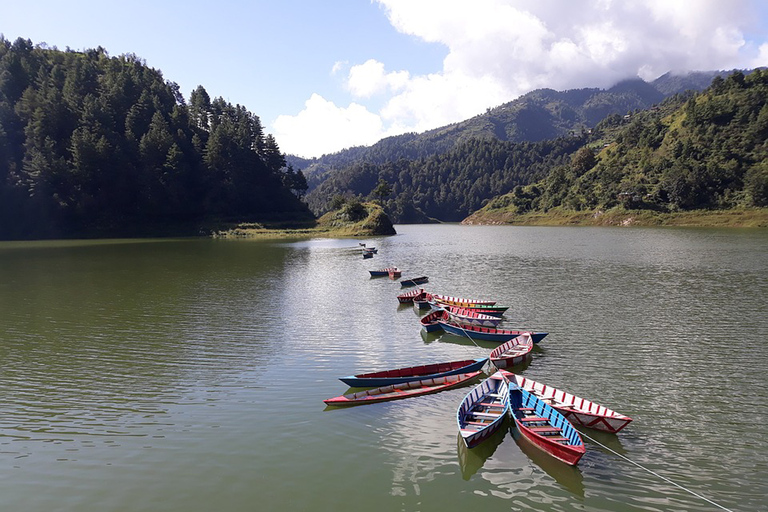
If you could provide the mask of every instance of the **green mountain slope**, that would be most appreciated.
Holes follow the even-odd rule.
[[[599,125],[586,145],[573,154],[567,164],[554,167],[544,179],[530,185],[517,187],[509,193],[491,200],[477,216],[492,220],[494,211],[498,217],[533,212],[545,212],[554,208],[576,211],[602,211],[616,207],[664,212],[768,206],[768,70],[757,70],[746,76],[739,71],[724,79],[716,77],[710,87],[700,94],[676,96],[656,108],[637,113],[628,119],[612,116]]]

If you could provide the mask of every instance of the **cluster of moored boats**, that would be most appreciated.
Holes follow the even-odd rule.
[[[534,344],[543,340],[549,333],[505,329],[498,327],[507,308],[496,305],[495,301],[454,297],[428,292],[421,287],[397,295],[400,304],[413,304],[415,308],[429,310],[420,320],[423,330],[430,332],[442,331],[476,340],[482,340],[500,343],[486,358],[453,361],[364,373],[339,379],[350,387],[365,389],[325,400],[326,404],[333,406],[359,405],[408,398],[455,388],[480,381],[463,399],[457,408],[457,422],[460,435],[467,448],[474,448],[501,429],[506,418],[510,417],[521,436],[554,457],[570,465],[576,465],[585,453],[585,446],[579,432],[574,426],[585,427],[612,433],[618,432],[631,422],[631,418],[591,401],[511,372],[506,369],[530,360]],[[370,272],[372,277],[385,276],[395,279],[402,275],[396,267]],[[493,373],[489,377],[483,370],[487,363]]]

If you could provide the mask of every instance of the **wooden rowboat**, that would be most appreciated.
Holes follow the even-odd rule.
[[[576,465],[585,452],[585,446],[578,431],[556,410],[513,382],[509,382],[509,409],[520,434],[536,446],[554,457],[570,465]]]
[[[391,269],[390,267],[388,274],[390,279],[394,279],[399,278],[401,277],[402,271],[396,267],[392,267]]]
[[[416,286],[414,285],[422,284],[428,282],[428,277],[426,276],[415,277],[417,278],[406,279],[401,281],[401,287]]]
[[[441,308],[439,309],[435,309],[424,316],[420,320],[423,330],[427,332],[436,332],[442,330],[442,326],[439,324],[439,320],[448,321],[448,312]]]
[[[468,373],[480,370],[488,362],[488,358],[473,359],[438,363],[388,370],[366,373],[340,378],[340,380],[351,387],[379,387],[432,378],[436,378],[451,375]]]
[[[509,410],[508,385],[504,379],[501,371],[498,371],[474,388],[462,401],[457,410],[457,421],[461,437],[468,448],[475,447],[490,436],[500,428]]]
[[[470,338],[474,340],[480,340],[503,343],[526,332],[530,332],[533,342],[538,343],[549,334],[546,332],[535,332],[494,328],[468,325],[462,325],[449,321],[441,320],[437,320],[443,330],[451,334]]]
[[[397,298],[400,303],[413,303],[414,299],[421,298],[425,297],[427,292],[422,288],[418,288],[420,289],[415,289],[398,295]]]
[[[475,325],[489,327],[496,327],[503,320],[499,317],[483,314],[471,309],[457,306],[445,305],[441,307],[447,311],[450,321],[463,325]]]
[[[501,317],[509,308],[505,306],[489,305],[470,305],[456,306],[447,304],[443,304],[436,301],[432,301],[433,307],[454,308],[461,308],[492,316]]]
[[[554,408],[574,425],[587,427],[607,432],[614,433],[618,432],[628,425],[633,419],[589,400],[576,396],[561,390],[519,375],[511,375],[509,379],[523,389],[534,395]],[[493,352],[490,358],[493,359]]]
[[[472,382],[484,375],[482,371],[471,372],[471,373],[452,375],[430,379],[425,379],[399,384],[375,388],[344,395],[324,400],[325,404],[336,406],[344,406],[368,404],[394,400],[402,399],[434,393],[458,387]]]
[[[363,252],[362,255],[364,259],[372,258],[373,257],[373,253],[371,252]]]
[[[395,267],[389,267],[384,269],[374,270],[369,271],[371,277],[383,277],[390,276],[394,272],[401,272]]]
[[[468,306],[487,305],[492,306],[496,304],[496,301],[491,301],[478,299],[462,298],[449,296],[438,294],[430,294],[430,299],[440,304],[459,306]]]
[[[499,369],[505,368],[522,363],[531,357],[533,346],[533,342],[531,334],[526,332],[500,345],[492,351],[489,357],[494,366]]]

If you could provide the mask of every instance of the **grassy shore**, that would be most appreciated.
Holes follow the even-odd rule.
[[[705,210],[671,213],[663,213],[644,210],[626,210],[622,208],[584,212],[567,210],[557,208],[544,212],[532,212],[520,214],[505,210],[481,210],[473,214],[461,223],[466,224],[474,224],[552,226],[658,226],[703,227],[758,228],[768,227],[768,208],[740,209],[712,211]]]
[[[241,223],[230,226],[225,226],[213,231],[212,236],[216,238],[250,238],[255,239],[327,237],[332,238],[365,237],[397,234],[390,220],[379,205],[372,203],[358,203],[359,207],[352,208],[348,205],[338,210],[327,213],[318,219],[296,223],[275,222],[267,223]]]

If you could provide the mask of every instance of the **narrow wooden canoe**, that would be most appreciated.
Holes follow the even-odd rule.
[[[394,272],[399,272],[399,270],[395,267],[390,267],[386,268],[377,270],[370,270],[369,272],[372,278],[373,277],[384,277],[389,276]]]
[[[414,299],[421,298],[425,297],[427,292],[422,288],[418,288],[420,289],[415,289],[398,295],[397,298],[400,303],[413,303]]]
[[[371,252],[363,252],[362,255],[364,259],[372,258],[373,257],[373,253]]]
[[[366,252],[375,254],[379,251],[374,247],[369,247],[371,248],[365,247],[361,250],[365,253]]]
[[[370,389],[340,396],[324,400],[325,404],[337,406],[345,406],[367,404],[402,399],[434,393],[458,387],[472,382],[484,375],[482,371],[471,372],[471,373],[452,375],[430,379],[426,379]]]
[[[464,360],[445,362],[395,369],[366,373],[340,378],[340,380],[351,387],[379,387],[426,379],[473,372],[481,369],[488,362],[488,358]]]
[[[513,382],[510,381],[508,398],[510,412],[521,435],[542,450],[569,465],[576,465],[585,453],[585,446],[578,431],[556,410]]]
[[[633,420],[631,418],[591,401],[519,375],[511,375],[510,380],[522,388],[554,408],[574,425],[587,427],[611,433],[617,433],[629,424]],[[490,358],[493,359],[493,352]]]
[[[396,267],[392,267],[391,269],[390,267],[388,274],[390,279],[394,279],[399,278],[401,277],[402,271]]]
[[[499,317],[483,314],[472,309],[448,305],[440,306],[447,311],[450,320],[463,325],[475,325],[489,327],[496,327],[503,319]]]
[[[530,332],[533,342],[538,343],[549,334],[546,332],[536,332],[504,329],[467,325],[462,325],[449,321],[441,320],[437,320],[443,330],[448,333],[473,339],[480,340],[503,343],[526,332]]]
[[[505,306],[489,305],[469,305],[457,306],[441,303],[437,301],[432,301],[432,303],[435,307],[454,308],[461,308],[492,316],[501,317],[509,308]]]
[[[489,357],[494,366],[499,369],[507,368],[522,363],[531,357],[533,346],[533,342],[531,334],[526,332],[500,345],[492,351]]]
[[[457,410],[457,421],[460,434],[467,447],[471,448],[476,446],[489,437],[500,428],[509,409],[509,402],[508,397],[509,389],[501,371],[497,371],[487,379],[475,387],[462,401]]]
[[[487,305],[492,306],[497,303],[494,301],[455,297],[439,294],[430,294],[432,300],[441,304],[460,306],[468,306]]]
[[[419,277],[408,279],[403,280],[400,282],[402,287],[414,286],[420,284],[422,284],[428,282],[428,277],[426,276],[419,276]]]
[[[442,330],[442,327],[439,322],[440,320],[444,321],[448,321],[448,312],[441,308],[439,309],[435,309],[424,316],[420,320],[423,330],[427,332],[436,332]]]

